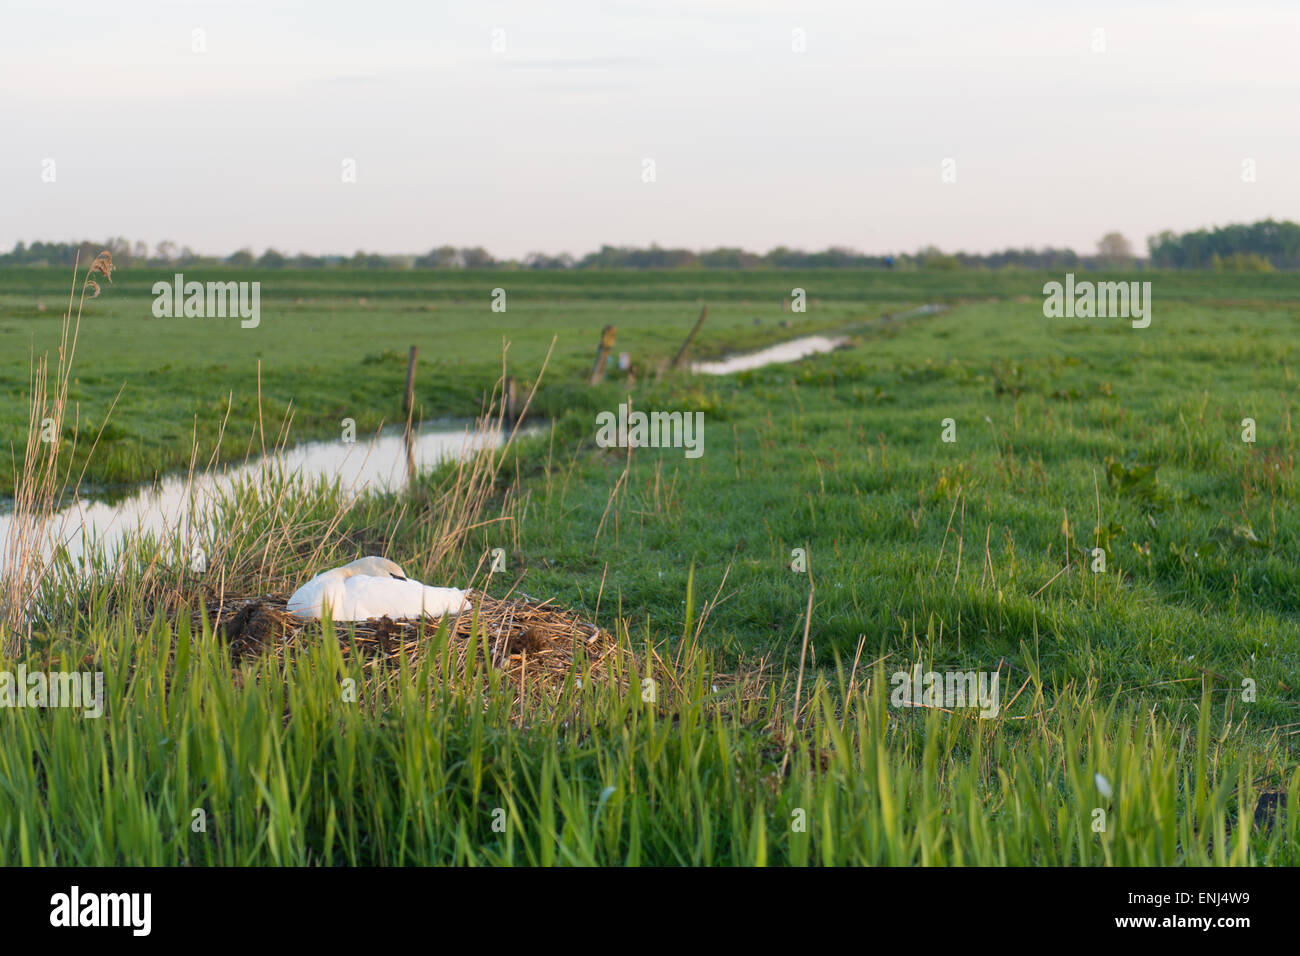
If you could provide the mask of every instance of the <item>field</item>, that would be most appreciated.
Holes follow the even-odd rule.
[[[694,354],[702,359],[873,318],[911,304],[1039,297],[1043,282],[1061,277],[1011,272],[860,273],[831,270],[810,273],[689,271],[656,273],[253,271],[186,272],[186,281],[261,281],[261,321],[256,329],[240,329],[239,319],[154,318],[152,285],[172,275],[153,269],[119,272],[100,298],[86,301],[65,438],[77,437],[79,468],[114,402],[88,475],[97,486],[140,481],[187,465],[194,436],[211,449],[228,413],[228,433],[246,439],[257,421],[279,423],[292,410],[295,439],[336,437],[343,417],[355,418],[360,432],[400,420],[408,348],[416,344],[422,350],[416,402],[425,418],[473,415],[501,370],[503,340],[509,340],[511,369],[524,381],[534,379],[554,335],[557,343],[547,387],[538,397],[540,414],[553,418],[584,393],[576,388],[593,361],[599,330],[608,322],[618,326],[618,350],[628,351],[642,371],[673,355],[704,302],[711,312]],[[9,269],[0,276],[0,433],[7,449],[25,436],[30,355],[55,347],[71,284],[70,275],[58,269]],[[1300,280],[1287,274],[1256,276],[1166,273],[1155,286],[1161,301],[1283,308],[1300,300]],[[782,312],[781,304],[795,286],[805,288],[811,304],[807,313]],[[6,453],[0,465],[0,496],[12,491],[14,458]],[[1036,325],[1034,342],[1060,347],[1048,328]],[[492,312],[492,289],[506,290],[506,312]],[[231,442],[222,446],[224,456],[243,457],[247,446]]]
[[[61,710],[11,709],[0,749],[0,856],[25,862],[143,863],[1300,864],[1300,646],[1296,442],[1300,276],[1149,273],[1155,305],[1149,329],[1118,319],[1044,319],[1041,274],[1009,272],[815,273],[222,272],[218,279],[262,281],[261,322],[152,317],[150,285],[164,276],[120,273],[84,311],[73,371],[64,458],[107,493],[210,456],[226,419],[221,457],[235,460],[292,415],[291,440],[337,436],[344,417],[364,432],[399,420],[408,346],[421,349],[416,398],[422,418],[476,415],[501,374],[504,338],[510,372],[531,387],[555,343],[529,414],[551,427],[511,446],[473,497],[452,467],[423,476],[411,490],[347,505],[338,489],[273,484],[229,502],[204,576],[156,574],[146,549],[113,580],[55,580],[27,662],[93,662],[106,674],[108,713],[99,721]],[[621,681],[582,673],[521,702],[489,666],[439,667],[451,637],[439,630],[426,657],[377,676],[326,639],[295,661],[231,662],[220,635],[190,615],[211,590],[280,595],[321,566],[379,548],[428,580],[465,582],[497,546],[506,560],[486,589],[549,598],[608,629],[620,644]],[[70,277],[45,270],[0,271],[0,429],[9,445],[0,486],[12,490],[26,433],[29,356],[56,345]],[[661,372],[706,302],[710,313],[692,354],[711,358],[816,331],[846,330],[849,348],[725,378]],[[596,447],[594,417],[630,400],[635,408],[704,413],[705,450]],[[998,673],[1002,707],[989,720],[964,707],[896,706],[893,674],[921,671]],[[612,322],[634,369],[586,385],[600,327]],[[793,287],[807,289],[808,312],[782,311]],[[359,704],[340,701],[341,679],[362,687]],[[446,548],[446,510],[465,518]],[[506,312],[491,311],[492,289],[506,289]],[[926,302],[949,306],[936,314],[907,314]]]

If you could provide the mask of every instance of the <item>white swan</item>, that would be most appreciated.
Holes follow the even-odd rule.
[[[424,616],[439,617],[445,614],[457,614],[466,603],[465,592],[459,589],[431,587],[406,578],[400,566],[384,558],[369,556],[317,575],[295,591],[288,601],[287,610],[300,618],[319,619],[326,610],[334,621],[360,621],[386,616],[392,619],[417,619]]]

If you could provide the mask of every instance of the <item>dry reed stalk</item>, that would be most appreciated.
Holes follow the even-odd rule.
[[[184,484],[185,518],[171,535],[157,540],[152,554],[136,549],[137,563],[118,562],[115,582],[120,589],[130,575],[136,583],[126,605],[137,607],[143,619],[193,606],[193,594],[213,591],[233,607],[239,604],[238,596],[280,590],[330,564],[347,562],[360,551],[392,551],[366,534],[361,542],[339,531],[366,491],[347,487],[326,514],[316,512],[320,489],[284,474],[281,464],[288,442],[293,411],[290,407],[271,447],[266,446],[260,409],[242,464],[260,466],[249,478],[220,494],[214,493],[230,409],[229,403],[214,447],[201,473],[198,469],[199,451],[196,435]],[[416,487],[385,516],[384,542],[391,543],[408,508],[416,511],[422,524],[415,533],[419,542],[429,542],[414,565],[423,579],[459,574],[465,546],[472,531],[498,523],[514,524],[517,500],[507,491],[495,516],[486,513],[498,491],[498,474],[520,425],[517,420],[504,435],[504,409],[499,402],[506,376],[504,369],[485,410],[467,436],[466,451],[440,485],[426,494]],[[183,559],[200,540],[205,546],[209,577],[187,576],[185,563],[173,568],[167,557],[179,548]],[[520,419],[531,403],[546,366],[545,362],[520,414]],[[375,447],[372,440],[362,462],[362,471]]]
[[[68,305],[62,320],[57,365],[51,370],[48,354],[31,357],[28,431],[21,468],[16,468],[13,514],[3,546],[3,568],[0,574],[0,644],[7,655],[17,655],[30,642],[36,600],[51,573],[55,533],[64,530],[56,526],[59,505],[67,491],[76,441],[75,432],[66,470],[60,475],[59,462],[69,385],[84,304],[88,291],[92,299],[100,294],[100,286],[91,276],[101,275],[110,282],[113,269],[111,253],[105,251],[96,256],[82,280],[78,298],[79,254],[75,261]]]

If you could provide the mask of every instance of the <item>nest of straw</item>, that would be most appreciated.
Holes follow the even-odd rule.
[[[503,671],[506,678],[521,689],[538,683],[561,686],[577,664],[594,676],[602,673],[617,644],[610,634],[571,611],[525,597],[495,598],[478,591],[469,591],[470,606],[449,621],[450,648],[463,666],[486,646],[491,665]],[[321,639],[321,623],[296,617],[286,610],[286,594],[267,594],[254,597],[208,596],[193,622],[197,626],[203,613],[218,633],[224,635],[236,663],[261,655],[288,658],[308,642]],[[336,623],[335,634],[345,661],[356,655],[367,669],[383,670],[396,667],[404,654],[414,664],[422,658],[441,619],[395,620],[384,617],[365,621]]]

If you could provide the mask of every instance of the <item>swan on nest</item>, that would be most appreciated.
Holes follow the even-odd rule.
[[[382,557],[368,556],[317,575],[295,591],[288,601],[287,611],[301,618],[320,619],[326,611],[334,621],[360,621],[386,616],[392,619],[415,619],[457,614],[467,603],[464,591],[456,588],[432,587],[407,578],[399,565]]]

